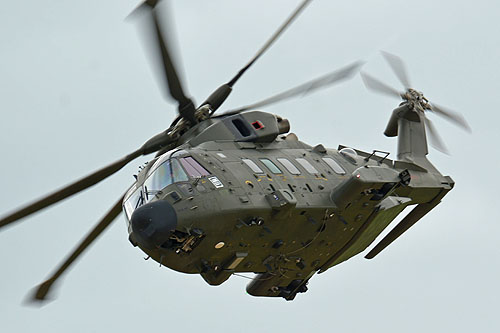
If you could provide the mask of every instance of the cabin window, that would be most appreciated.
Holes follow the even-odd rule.
[[[274,174],[281,174],[282,172],[280,168],[274,164],[271,160],[267,159],[260,159],[261,162]]]
[[[243,162],[255,173],[261,174],[265,173],[263,171],[256,163],[249,159],[242,159]]]
[[[324,157],[326,158],[322,158],[334,172],[340,175],[344,175],[345,174],[345,170],[333,159],[329,157]]]
[[[124,208],[127,218],[127,220],[130,220],[132,214],[135,210],[136,209],[143,204],[143,199],[141,194],[141,188],[137,188],[125,201],[124,204]]]
[[[179,163],[176,159],[171,159],[164,162],[151,173],[144,183],[144,185],[146,196],[146,200],[149,201],[161,190],[174,182],[187,181],[188,179],[187,175],[182,168]]]
[[[294,175],[298,175],[301,173],[298,168],[293,165],[288,159],[282,158],[278,158],[277,161],[283,165],[290,173]]]
[[[210,175],[210,173],[192,157],[188,156],[189,157],[180,158],[180,161],[182,165],[190,177],[194,178],[201,178],[202,176],[206,176]]]
[[[303,158],[297,158],[296,161],[308,172],[312,174],[317,174],[319,173],[316,168],[312,165],[311,166],[310,162]]]

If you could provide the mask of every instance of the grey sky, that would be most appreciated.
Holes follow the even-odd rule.
[[[135,161],[102,184],[0,232],[0,332],[80,332],[196,330],[275,331],[299,332],[308,329],[342,332],[497,332],[500,328],[498,316],[500,293],[498,188],[499,142],[498,84],[500,51],[499,2],[491,0],[461,1],[339,1],[315,0],[275,45],[237,84],[234,92],[222,109],[248,104],[360,59],[367,61],[364,70],[399,89],[398,82],[378,52],[381,48],[405,59],[415,88],[424,91],[429,99],[464,113],[474,132],[471,136],[439,118],[431,117],[453,156],[448,156],[431,149],[430,160],[458,183],[433,212],[371,262],[358,256],[310,280],[309,291],[290,303],[280,299],[254,298],[245,294],[246,279],[234,277],[220,287],[210,287],[198,276],[178,273],[142,259],[143,253],[130,245],[122,215],[66,276],[55,294],[57,300],[40,309],[20,305],[29,290],[42,281],[133,181],[132,175],[147,158]],[[0,172],[3,176],[0,215],[96,169],[135,149],[152,135],[165,129],[175,115],[176,106],[163,100],[133,23],[123,21],[139,1],[87,1],[26,0],[0,3]],[[178,53],[188,91],[199,102],[247,62],[300,1],[229,1],[175,0],[170,7],[179,46]],[[358,76],[351,81],[307,97],[266,108],[291,120],[292,130],[306,143],[335,147],[340,143],[367,151],[375,149],[392,151],[395,159],[396,141],[381,134],[397,101],[367,91]]]

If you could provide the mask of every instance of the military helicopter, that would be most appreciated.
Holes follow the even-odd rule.
[[[167,42],[159,17],[158,1],[147,0],[134,10],[132,16],[147,16],[153,28],[158,53],[169,94],[178,104],[178,115],[169,128],[154,136],[139,148],[119,160],[0,219],[0,228],[58,202],[102,181],[139,156],[156,153],[155,157],[139,170],[136,180],[50,277],[37,288],[32,300],[45,300],[53,284],[123,210],[128,224],[129,241],[161,265],[183,273],[198,274],[210,285],[219,285],[236,273],[256,273],[246,290],[252,296],[281,297],[289,301],[305,291],[312,277],[364,251],[389,224],[408,206],[415,206],[365,257],[372,259],[437,205],[454,186],[453,179],[441,174],[428,160],[426,132],[439,150],[444,150],[443,144],[424,112],[430,111],[445,117],[465,129],[470,129],[461,116],[429,102],[421,93],[411,88],[403,62],[395,56],[385,53],[384,57],[405,87],[403,93],[366,74],[361,74],[368,88],[403,100],[393,111],[384,134],[398,137],[397,160],[389,160],[389,153],[376,150],[370,153],[343,146],[331,150],[322,145],[310,146],[291,133],[288,119],[258,110],[258,108],[337,83],[358,73],[361,63],[356,62],[341,69],[256,103],[216,115],[237,81],[273,43],[312,0],[304,0],[250,61],[229,81],[218,88],[198,108],[186,93],[171,56],[171,44]]]

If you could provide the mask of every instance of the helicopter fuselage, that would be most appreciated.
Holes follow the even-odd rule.
[[[454,186],[450,178],[408,162],[394,161],[375,153],[371,154],[341,146],[337,149],[327,149],[320,145],[313,147],[299,141],[294,134],[284,135],[277,124],[281,119],[258,111],[213,121],[199,130],[199,134],[174,150],[161,154],[143,168],[125,198],[126,214],[129,221],[130,240],[154,260],[165,266],[180,272],[199,274],[211,285],[220,285],[234,273],[251,272],[258,274],[246,289],[254,296],[279,296],[292,300],[297,293],[307,291],[306,283],[315,272],[323,272],[365,250],[399,213],[410,205],[436,203]],[[170,175],[165,188],[148,188],[148,184],[159,183],[155,175],[168,162]],[[212,131],[217,132],[223,140],[201,140]],[[160,212],[162,208],[172,221],[165,224]],[[237,137],[229,140],[221,135],[224,131]],[[134,218],[134,213],[141,210],[146,212],[144,216]],[[252,140],[239,140],[240,134],[247,134]],[[272,128],[274,136],[263,130]],[[236,132],[230,127],[236,124]]]

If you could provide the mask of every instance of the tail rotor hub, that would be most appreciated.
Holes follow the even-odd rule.
[[[430,105],[428,100],[423,94],[423,93],[411,88],[408,88],[408,90],[400,96],[407,102],[413,107],[411,108],[415,108],[421,111],[430,110],[431,110],[431,105]]]

